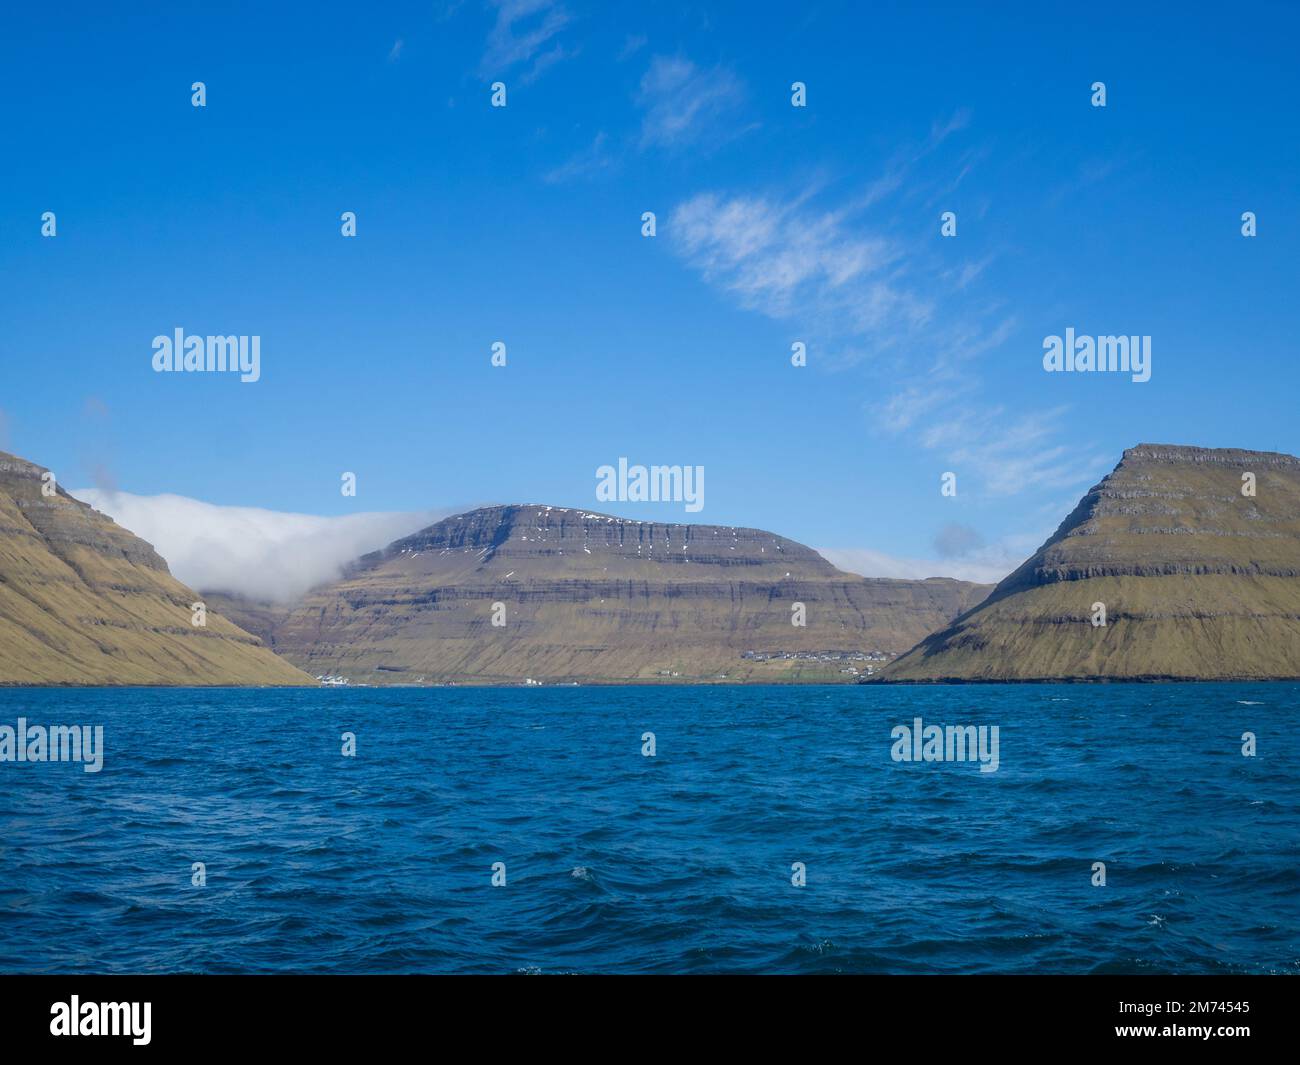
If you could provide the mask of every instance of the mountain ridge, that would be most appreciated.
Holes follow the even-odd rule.
[[[171,576],[166,563],[150,545],[61,489],[45,467],[0,451],[0,685],[225,685],[306,684],[311,680],[219,614],[209,612],[203,626],[192,625],[193,606],[201,597]]]
[[[881,673],[879,682],[975,682],[1079,680],[1195,680],[1292,679],[1300,677],[1300,460],[1285,453],[1141,443],[1125,451],[1115,469],[1088,492],[1035,554],[998,584],[984,601],[925,639]],[[1098,603],[1105,608],[1105,625],[1094,624]]]
[[[499,504],[448,517],[355,561],[339,581],[316,590],[283,614],[267,609],[249,625],[262,625],[268,644],[309,672],[339,674],[376,683],[395,679],[421,683],[697,681],[847,679],[849,670],[882,664],[984,594],[989,587],[939,577],[922,581],[864,578],[843,572],[806,545],[759,529],[642,520],[544,504]],[[792,606],[803,602],[807,625],[791,625]],[[494,604],[502,604],[504,624],[490,624]],[[222,599],[224,609],[242,619],[239,604]]]

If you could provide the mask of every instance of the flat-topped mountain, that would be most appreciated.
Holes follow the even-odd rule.
[[[276,651],[313,675],[332,674],[370,683],[408,683],[556,681],[845,680],[896,655],[980,600],[989,587],[948,579],[872,580],[841,572],[807,546],[761,530],[629,520],[581,510],[539,505],[488,507],[446,519],[360,559],[339,581],[318,589],[282,613],[254,605],[244,614],[238,601],[222,598],[223,610],[260,631]],[[793,625],[797,604],[802,604],[803,626]]]
[[[1260,679],[1300,677],[1300,459],[1270,452],[1143,444],[1126,451],[1118,467],[1086,495],[1039,551],[995,588],[985,601],[898,659],[879,678],[885,681]]]
[[[151,546],[51,483],[44,490],[46,469],[0,451],[0,685],[249,685],[310,683],[310,679],[269,651],[254,637],[212,612],[202,627],[193,626],[191,607],[200,597],[171,576],[166,565]]]

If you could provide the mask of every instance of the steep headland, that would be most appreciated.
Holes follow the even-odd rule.
[[[1029,560],[998,584],[986,600],[899,658],[878,679],[893,682],[1212,679],[1275,679],[1300,677],[1300,459],[1272,452],[1145,444],[1127,450],[1115,470],[1088,492],[1055,533]]]
[[[288,685],[310,683],[310,679],[226,619],[209,611],[202,626],[194,626],[192,607],[201,597],[171,576],[166,564],[151,546],[56,486],[43,467],[0,451],[0,685]]]

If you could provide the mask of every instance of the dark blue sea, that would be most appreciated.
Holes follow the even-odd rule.
[[[226,690],[0,690],[0,724],[103,724],[105,757],[99,774],[69,763],[0,763],[0,972],[930,973],[1300,972],[1300,684],[1203,685]],[[982,773],[978,762],[895,762],[891,729],[923,723],[999,726],[999,768]],[[342,757],[342,732],[356,734],[356,757]],[[1256,734],[1257,755],[1242,756],[1242,733]],[[642,755],[644,732],[655,733],[655,757]],[[194,862],[205,864],[206,886],[192,885]],[[1106,863],[1106,886],[1094,886],[1094,862]],[[791,884],[795,862],[805,866],[806,885]],[[492,886],[496,862],[505,864],[505,885]]]

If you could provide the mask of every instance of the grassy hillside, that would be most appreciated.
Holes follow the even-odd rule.
[[[223,608],[249,620],[282,655],[312,674],[332,673],[371,683],[594,682],[779,681],[852,680],[851,670],[877,667],[982,598],[988,587],[950,580],[869,580],[841,572],[808,547],[760,530],[633,521],[575,510],[533,505],[486,508],[447,519],[360,561],[343,580],[316,591],[282,617],[269,606],[222,599]],[[792,625],[792,605],[803,603],[807,626]],[[502,604],[504,625],[491,624],[496,603]]]
[[[191,625],[191,607],[200,597],[171,576],[164,561],[146,543],[61,490],[48,498],[42,492],[42,468],[0,451],[0,685],[249,685],[310,683],[310,679],[226,619],[209,612],[205,628]]]
[[[995,588],[986,601],[897,660],[881,677],[887,681],[932,681],[1202,679],[1300,678],[1300,459],[1276,453],[1142,444],[1126,452],[1117,468],[1089,493],[1036,554]],[[1105,604],[1106,626],[1092,624],[1095,603]],[[1254,495],[1243,495],[1243,474],[1254,474]]]

